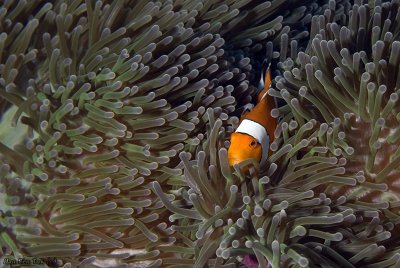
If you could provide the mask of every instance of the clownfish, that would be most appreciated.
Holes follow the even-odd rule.
[[[264,164],[271,153],[269,149],[270,141],[274,141],[274,132],[279,120],[271,116],[271,110],[277,106],[275,98],[267,94],[272,84],[271,73],[271,63],[269,59],[266,59],[263,64],[262,72],[257,92],[257,102],[253,109],[247,111],[242,114],[239,125],[235,132],[232,133],[230,139],[230,145],[228,149],[228,160],[230,165],[232,166],[250,158],[254,159],[261,164],[260,165]]]

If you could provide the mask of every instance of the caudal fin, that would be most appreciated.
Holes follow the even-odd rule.
[[[271,71],[271,63],[273,50],[272,47],[272,42],[268,42],[267,45],[267,50],[266,57],[263,62],[262,64],[260,77],[259,84],[257,90],[257,102],[259,102],[271,86],[272,82]]]

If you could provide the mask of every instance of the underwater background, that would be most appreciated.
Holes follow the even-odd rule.
[[[290,0],[230,0],[96,1],[86,0],[54,1],[0,0],[0,267],[8,267],[7,259],[56,258],[58,267],[246,267],[242,259],[252,255],[260,267],[400,267],[400,148],[400,111],[399,100],[400,78],[400,1]],[[278,99],[279,106],[271,111],[272,116],[280,119],[267,163],[261,167],[252,159],[230,168],[227,157],[230,134],[237,128],[242,110],[252,106],[260,76],[260,66],[266,55],[272,55],[273,85],[268,94]],[[241,169],[246,166],[251,168],[245,175]]]

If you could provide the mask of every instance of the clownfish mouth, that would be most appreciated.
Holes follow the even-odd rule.
[[[242,162],[243,160],[244,162],[244,159],[234,158],[230,157],[232,158],[228,158],[228,163],[229,161],[230,166],[235,166],[233,165],[238,164]]]
[[[235,164],[240,164],[242,162],[246,160],[247,159],[233,158],[228,158],[229,163],[232,168]],[[243,173],[247,173],[249,170],[249,166],[245,166],[240,168]]]

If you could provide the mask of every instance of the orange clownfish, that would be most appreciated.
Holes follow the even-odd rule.
[[[271,116],[271,110],[276,107],[276,99],[267,93],[271,86],[272,80],[271,81],[270,61],[265,60],[263,65],[264,67],[261,76],[258,88],[258,93],[257,102],[254,108],[244,113],[241,117],[239,125],[235,132],[231,134],[230,145],[228,151],[228,160],[230,165],[232,166],[248,159],[253,158],[262,165],[267,159],[270,152],[269,147],[271,142],[274,138],[274,132],[278,123],[277,119]]]

